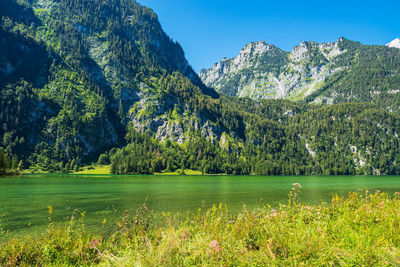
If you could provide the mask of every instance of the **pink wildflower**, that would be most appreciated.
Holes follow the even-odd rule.
[[[271,209],[271,213],[270,216],[272,217],[276,217],[278,214],[276,210],[275,209]]]
[[[218,241],[214,240],[215,241],[211,241],[209,245],[209,248],[213,250],[215,253],[219,253],[220,251],[220,247]]]
[[[97,248],[97,245],[101,245],[100,240],[98,239],[92,239],[89,243],[89,247],[92,249],[96,250],[98,255],[101,256],[102,256],[102,255],[101,251]]]
[[[89,247],[92,248],[96,248],[96,247],[99,243],[100,242],[99,239],[92,239],[90,243],[89,241]]]
[[[302,187],[300,183],[294,183],[291,185],[297,187],[301,189]]]
[[[190,236],[190,232],[186,230],[185,229],[184,234],[183,232],[180,236],[184,241],[188,240],[188,239]]]

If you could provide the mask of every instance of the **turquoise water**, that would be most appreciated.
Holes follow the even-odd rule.
[[[105,217],[110,225],[117,218],[126,210],[135,209],[147,199],[147,206],[154,211],[156,217],[160,215],[161,211],[184,214],[197,211],[199,207],[210,208],[212,204],[225,203],[232,212],[237,212],[242,209],[244,204],[250,209],[267,204],[274,206],[287,202],[288,194],[292,187],[292,183],[299,182],[303,187],[302,200],[314,204],[330,200],[332,193],[345,194],[351,191],[378,190],[393,193],[400,191],[400,176],[373,177],[355,176],[303,177],[287,177],[277,176],[273,177],[257,176],[113,176],[59,175],[24,175],[20,177],[0,178],[0,214],[4,215],[1,223],[3,228],[13,233],[37,232],[46,228],[48,212],[47,207],[53,206],[53,221],[62,222],[76,209],[86,212],[86,222],[89,227],[99,227]]]

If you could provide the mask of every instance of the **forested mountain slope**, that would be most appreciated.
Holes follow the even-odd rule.
[[[329,104],[347,102],[372,102],[379,103],[390,109],[399,111],[400,65],[400,49],[396,48],[395,41],[387,46],[371,46],[348,40],[341,37],[337,42],[320,44],[313,42],[303,42],[289,53],[264,42],[249,43],[239,54],[236,58],[231,59],[225,58],[207,70],[201,70],[200,75],[205,84],[224,94],[257,99],[283,98],[297,101],[302,100],[309,102],[325,103]]]
[[[262,100],[256,103],[248,99],[226,99],[220,104],[229,103],[240,107],[231,123],[242,125],[237,129],[243,129],[241,138],[233,139],[224,134],[219,142],[211,142],[200,136],[193,135],[189,142],[182,146],[170,142],[162,143],[147,136],[132,132],[127,136],[129,145],[111,156],[112,171],[116,173],[150,173],[163,170],[192,169],[207,173],[297,175],[365,174],[369,175],[400,174],[399,160],[400,138],[400,116],[381,109],[377,105],[357,103],[336,104],[328,106],[317,106],[310,104],[298,104],[282,100]]]
[[[185,101],[171,94],[170,90],[176,90],[177,84],[188,84],[194,89],[188,94],[217,98],[218,94],[204,86],[186,60],[182,48],[164,33],[154,13],[149,9],[131,0],[111,1],[75,0],[55,1],[49,0],[19,1],[1,1],[0,6],[1,27],[0,54],[1,118],[2,128],[0,138],[4,147],[23,158],[24,162],[46,166],[67,163],[74,165],[97,159],[99,153],[124,143],[127,125],[131,120],[140,130],[149,129],[158,133],[158,137],[165,138],[176,134],[172,128],[180,126],[169,123],[168,117],[176,110],[181,118],[185,109]],[[199,123],[204,124],[207,118]],[[179,138],[185,138],[180,133]]]
[[[294,102],[286,100],[254,100],[221,95],[204,85],[185,58],[181,46],[166,35],[153,11],[131,0],[9,0],[0,2],[0,147],[6,148],[7,169],[17,168],[21,159],[23,168],[30,167],[55,172],[67,172],[93,162],[111,163],[113,173],[149,173],[182,169],[192,169],[207,173],[250,174],[400,174],[398,153],[399,149],[398,135],[400,118],[396,113],[396,91],[392,85],[397,82],[397,48],[366,46],[343,39],[331,44],[303,43],[298,49],[296,57],[263,42],[246,48],[256,54],[259,72],[270,75],[283,75],[282,65],[290,65],[297,80],[296,90],[279,92],[306,101]],[[303,79],[303,71],[314,76],[318,89],[302,93],[308,82]],[[234,83],[225,87],[229,94],[236,94]],[[375,51],[382,60],[373,60],[368,51]],[[243,63],[252,56],[246,52],[243,56]],[[327,106],[320,103],[349,102]],[[231,63],[231,68],[240,68],[241,64]],[[324,75],[318,76],[321,69],[325,70]],[[371,102],[362,104],[350,102]],[[297,63],[290,62],[294,57]],[[346,69],[353,70],[349,75]],[[368,63],[367,71],[363,66]],[[373,95],[369,86],[374,88]]]

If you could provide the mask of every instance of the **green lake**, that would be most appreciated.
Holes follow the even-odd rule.
[[[48,206],[53,206],[53,221],[62,222],[76,209],[86,212],[86,222],[90,228],[95,229],[101,227],[101,223],[106,217],[108,226],[126,210],[135,209],[147,200],[147,206],[154,211],[156,219],[163,212],[168,212],[184,214],[188,211],[194,214],[200,207],[209,208],[212,204],[225,203],[233,213],[240,211],[245,204],[249,210],[269,204],[275,206],[286,202],[293,183],[299,182],[303,187],[301,199],[312,204],[330,200],[333,193],[344,195],[351,191],[379,190],[391,193],[400,192],[400,176],[385,176],[381,177],[361,176],[296,177],[282,176],[267,177],[263,176],[119,176],[53,175],[24,175],[20,177],[0,178],[0,215],[4,215],[1,224],[2,228],[16,234],[30,232],[35,232],[45,229],[47,222]]]

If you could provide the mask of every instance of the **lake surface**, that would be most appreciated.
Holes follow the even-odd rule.
[[[199,207],[208,208],[213,204],[226,203],[232,212],[239,212],[245,203],[248,210],[268,204],[275,206],[286,202],[293,183],[298,182],[303,186],[302,200],[314,204],[330,200],[333,193],[344,195],[351,191],[379,190],[391,193],[400,192],[400,176],[371,177],[367,176],[294,177],[278,176],[273,177],[257,176],[110,176],[58,175],[24,175],[16,178],[0,178],[0,214],[5,215],[1,223],[3,228],[14,234],[31,233],[40,231],[46,228],[48,213],[47,206],[53,206],[53,220],[63,223],[75,208],[86,212],[86,224],[94,229],[100,227],[103,219],[107,218],[107,224],[111,225],[125,210],[136,208],[147,200],[147,206],[155,212],[155,217],[160,216],[161,212],[168,212],[184,214],[188,211],[195,213]]]

